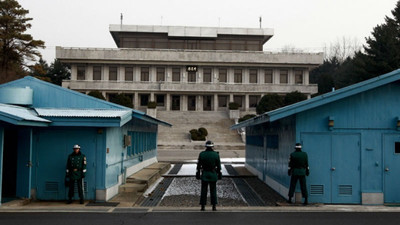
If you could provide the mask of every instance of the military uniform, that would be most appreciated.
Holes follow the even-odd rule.
[[[81,204],[83,204],[84,199],[83,192],[82,183],[86,173],[86,164],[87,164],[85,155],[80,152],[76,153],[74,152],[68,156],[66,173],[66,177],[69,178],[69,203],[71,202],[74,195],[74,186],[76,182],[78,187],[78,192]]]
[[[306,152],[302,152],[301,150],[301,146],[300,144],[296,144],[296,150],[292,153],[291,153],[289,162],[288,175],[291,176],[289,193],[288,195],[289,199],[288,202],[291,202],[291,198],[293,197],[297,181],[299,179],[302,195],[302,197],[305,198],[304,204],[308,204],[308,196],[306,184],[306,178],[309,174],[308,156]]]
[[[196,178],[202,180],[201,189],[200,205],[202,206],[203,211],[207,201],[208,184],[210,187],[211,203],[213,206],[213,210],[216,210],[214,206],[218,203],[217,198],[216,184],[217,180],[222,178],[221,169],[221,165],[220,160],[219,153],[214,151],[211,147],[207,147],[207,149],[199,154],[197,168]]]

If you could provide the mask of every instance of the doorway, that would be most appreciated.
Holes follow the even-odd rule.
[[[2,190],[1,195],[1,199],[2,203],[10,201],[16,199],[17,179],[17,167],[18,131],[14,129],[5,129],[4,137],[3,160]]]
[[[211,111],[212,109],[212,96],[203,96],[203,110],[206,111]]]
[[[188,110],[191,111],[195,111],[196,109],[196,96],[188,96]]]
[[[173,95],[172,98],[172,106],[171,104],[172,110],[180,110],[180,96],[178,95]]]

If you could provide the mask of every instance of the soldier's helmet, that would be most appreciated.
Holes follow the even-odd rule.
[[[208,140],[205,144],[205,147],[214,147],[214,143],[212,141]]]
[[[296,143],[295,148],[296,149],[301,149],[302,147],[300,143]]]
[[[81,147],[79,145],[75,144],[73,147],[73,149],[80,149]]]

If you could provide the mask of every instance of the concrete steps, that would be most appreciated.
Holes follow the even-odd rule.
[[[236,132],[229,129],[234,123],[234,121],[228,118],[228,113],[224,111],[214,112],[192,112],[170,111],[158,111],[157,118],[168,122],[174,125],[170,128],[159,126],[158,137],[158,148],[162,150],[169,149],[200,149],[204,148],[204,142],[191,142],[189,131],[192,129],[197,129],[204,126],[208,131],[208,139],[213,141],[218,146],[219,144],[220,149],[230,149],[226,146],[236,146],[232,149],[244,149],[244,147],[235,147],[238,146],[244,146],[240,136]]]
[[[134,206],[137,202],[143,198],[143,193],[159,178],[170,169],[171,165],[168,163],[155,163],[151,165],[144,168],[133,174],[126,179],[126,183],[119,187],[119,194],[110,200],[110,202],[120,202],[119,207],[129,207]]]

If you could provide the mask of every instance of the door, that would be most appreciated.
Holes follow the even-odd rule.
[[[17,197],[30,198],[31,186],[31,179],[32,157],[32,129],[26,128],[27,129],[22,129],[18,131],[18,142],[17,165],[17,174],[16,193]]]
[[[359,144],[360,136],[357,134],[334,134],[332,137],[332,161],[331,165],[332,195],[332,203],[339,203],[356,204],[361,203],[360,182],[360,142]]]
[[[191,111],[195,111],[196,109],[196,96],[188,96],[188,110]]]
[[[75,144],[80,144],[82,153],[87,157],[87,173],[84,182],[85,190],[84,194],[86,199],[95,199],[95,161],[96,139],[96,133],[94,129],[66,130],[42,130],[34,140],[37,142],[35,151],[37,156],[36,169],[37,199],[42,200],[63,200],[67,199],[67,194],[68,188],[65,187],[64,182],[67,158],[72,152],[72,146]]]
[[[399,189],[400,185],[400,181],[399,176],[400,178],[400,134],[384,134],[383,137],[384,166],[384,203],[400,203],[400,193]]]
[[[212,109],[212,96],[203,96],[203,110],[206,111],[211,111]]]
[[[331,138],[330,134],[304,134],[304,132],[301,136],[302,139],[303,151],[307,152],[308,156],[310,170],[310,174],[307,178],[307,187],[309,195],[309,202],[316,202],[331,203]]]
[[[172,110],[180,110],[180,96],[172,96]]]
[[[308,154],[310,170],[310,175],[307,179],[307,186],[309,193],[309,198],[310,202],[337,203],[356,204],[361,202],[360,181],[360,134],[343,134],[321,133],[302,133],[301,136],[304,151]]]

